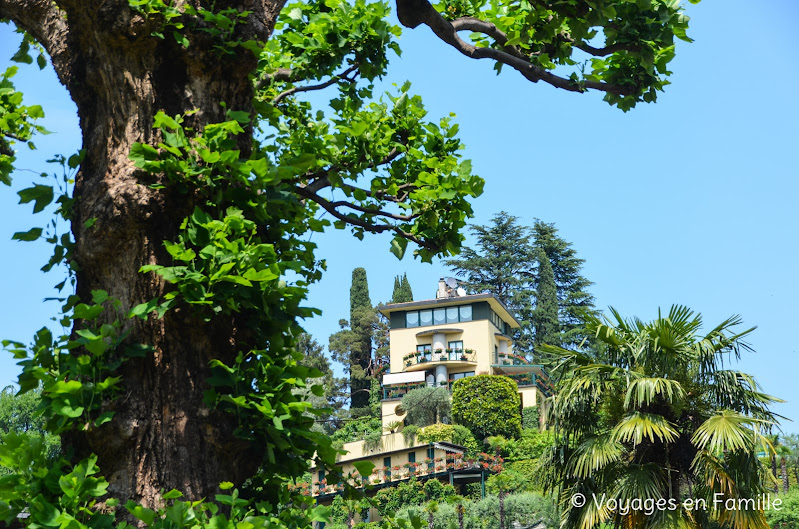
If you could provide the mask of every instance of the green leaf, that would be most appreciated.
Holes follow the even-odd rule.
[[[115,412],[111,411],[102,412],[94,422],[95,426],[98,427],[112,420]]]
[[[407,248],[408,240],[401,237],[397,237],[392,240],[390,249],[391,253],[395,255],[398,259],[402,259]]]
[[[137,504],[132,500],[130,500],[126,503],[125,507],[128,511],[132,515],[143,522],[148,526],[153,524],[155,517],[155,511],[141,506]]]
[[[26,232],[17,232],[12,235],[12,240],[26,241],[30,242],[39,239],[42,233],[43,229],[41,228],[33,228]]]
[[[172,489],[163,495],[162,499],[167,500],[176,499],[182,497],[183,495],[181,492],[175,489]]]
[[[40,494],[29,503],[28,508],[30,512],[32,521],[42,526],[55,527],[59,526],[58,518],[60,515],[60,511],[46,500],[43,495]]]
[[[367,461],[357,461],[352,463],[358,472],[362,477],[367,477],[371,475],[375,467],[374,463]]]
[[[104,309],[101,305],[89,305],[81,303],[75,307],[74,312],[74,318],[77,319],[92,320],[96,319],[99,315],[103,313]]]
[[[20,197],[20,204],[28,203],[34,201],[35,203],[33,212],[36,213],[41,212],[45,207],[51,203],[54,197],[54,194],[52,186],[35,185],[33,187],[24,189],[19,191],[18,194]]]

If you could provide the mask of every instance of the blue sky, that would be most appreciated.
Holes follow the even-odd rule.
[[[799,297],[796,202],[799,197],[799,104],[794,93],[799,83],[799,42],[796,38],[799,5],[791,0],[707,1],[687,7],[694,44],[679,43],[677,57],[671,64],[672,83],[653,105],[643,105],[625,114],[603,103],[599,94],[578,95],[527,82],[510,70],[497,77],[488,62],[469,60],[434,39],[425,27],[402,33],[403,57],[393,60],[389,82],[413,81],[413,91],[422,95],[433,121],[453,111],[475,171],[487,180],[485,194],[475,201],[476,223],[485,223],[502,209],[528,223],[535,217],[554,224],[585,260],[584,275],[596,284],[591,288],[599,307],[614,306],[625,315],[654,318],[658,308],[682,303],[702,313],[709,326],[738,313],[747,325],[758,327],[749,341],[758,353],[747,355],[739,367],[755,376],[767,392],[787,400],[775,410],[794,421],[782,424],[785,432],[799,432],[799,384],[795,384],[799,347],[793,341]],[[409,256],[399,262],[388,252],[389,238],[377,236],[358,241],[345,232],[335,231],[312,237],[319,245],[318,257],[327,259],[328,272],[312,289],[308,305],[323,309],[323,316],[305,322],[306,329],[324,345],[340,319],[348,315],[350,273],[358,265],[367,269],[373,303],[389,299],[395,274],[407,273],[417,299],[432,298],[438,277],[448,273],[441,263],[423,264]],[[56,305],[41,302],[62,278],[38,272],[50,254],[46,246],[9,240],[12,234],[45,222],[30,215],[30,205],[18,206],[15,191],[37,178],[32,173],[19,172],[12,189],[0,187],[0,289],[4,302],[0,320],[0,337],[26,341],[55,313]],[[38,139],[39,152],[22,154],[19,166],[39,172],[48,169],[42,161],[56,153],[70,154],[80,147],[74,107],[52,73],[25,67],[16,80],[30,103],[42,104],[47,114],[45,126],[57,134]],[[0,386],[14,381],[17,370],[10,355],[0,355]],[[0,51],[15,48],[16,36],[0,27]]]

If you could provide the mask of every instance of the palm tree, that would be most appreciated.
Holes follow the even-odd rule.
[[[434,514],[438,511],[439,505],[437,501],[430,501],[424,506],[424,511],[428,513],[428,529],[434,529]]]
[[[783,444],[788,448],[789,452],[787,459],[793,471],[797,484],[799,484],[799,435],[794,434],[790,434],[785,436]]]
[[[591,529],[605,522],[619,527],[652,528],[681,527],[702,528],[716,524],[737,529],[767,529],[763,511],[752,509],[727,510],[713,500],[753,500],[767,491],[768,471],[756,456],[760,446],[773,450],[765,435],[779,417],[768,409],[772,403],[781,401],[762,392],[752,376],[726,368],[724,364],[752,349],[742,340],[752,329],[736,332],[741,318],[731,317],[702,336],[702,317],[683,307],[672,307],[668,314],[648,323],[637,319],[625,320],[612,308],[613,321],[589,316],[586,325],[587,335],[594,335],[600,346],[587,353],[546,346],[546,351],[559,356],[556,372],[560,384],[550,412],[555,431],[555,445],[542,459],[541,471],[546,489],[560,493],[563,528]],[[647,509],[644,500],[674,502],[675,509]],[[685,507],[684,499],[705,500],[706,509]],[[611,510],[607,499],[630,508]]]
[[[494,481],[498,488],[499,514],[499,529],[506,529],[505,502],[505,498],[508,492],[512,491],[512,478],[507,474],[501,472],[493,477]]]
[[[454,505],[458,516],[458,529],[464,529],[464,502],[467,500],[461,495],[455,495],[447,498],[446,502]]]

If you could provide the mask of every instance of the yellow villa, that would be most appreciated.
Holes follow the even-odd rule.
[[[410,390],[424,386],[446,387],[450,391],[454,380],[479,374],[504,375],[516,380],[522,408],[539,406],[541,426],[546,420],[546,398],[552,394],[553,387],[548,374],[541,366],[532,364],[513,351],[513,330],[521,326],[504,304],[491,294],[466,295],[453,278],[441,278],[435,299],[383,305],[377,308],[390,322],[390,364],[388,372],[382,376],[383,399],[381,407],[384,432],[379,442],[357,441],[343,445],[348,454],[340,458],[341,476],[349,476],[350,483],[371,484],[377,488],[416,476],[422,479],[436,478],[454,484],[485,481],[487,474],[497,469],[493,456],[485,455],[472,459],[464,458],[464,447],[449,443],[418,444],[413,438],[406,441],[401,432],[405,413],[401,406],[402,397]],[[321,500],[334,496],[341,488],[340,477],[329,479],[324,470],[313,468],[311,492]],[[369,460],[376,468],[370,476],[358,476],[354,463]]]

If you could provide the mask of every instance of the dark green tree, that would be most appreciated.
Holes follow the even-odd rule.
[[[582,275],[584,260],[578,257],[575,249],[559,235],[554,223],[546,223],[536,218],[531,231],[531,243],[533,247],[542,249],[546,254],[551,267],[557,293],[558,315],[560,336],[558,345],[576,345],[584,338],[580,330],[586,313],[595,313],[594,298],[587,290],[593,283]],[[535,344],[547,343],[536,338]]]
[[[535,290],[535,307],[532,317],[534,336],[534,347],[544,344],[555,345],[560,345],[561,341],[559,318],[559,309],[557,289],[552,267],[548,256],[543,248],[537,248],[538,262]]]
[[[520,225],[517,217],[510,215],[503,211],[493,216],[490,225],[471,225],[469,229],[476,239],[475,247],[464,247],[459,257],[445,262],[461,280],[461,285],[470,293],[491,293],[503,302],[522,324],[522,328],[514,334],[516,350],[526,353],[532,352],[532,328],[530,324],[533,310],[534,274],[536,255],[530,244],[530,229]]]
[[[350,327],[359,345],[350,349],[350,365],[358,368],[351,371],[350,389],[351,393],[351,408],[360,408],[369,405],[369,393],[370,383],[369,379],[372,374],[372,340],[373,330],[376,324],[376,312],[372,306],[370,298],[366,272],[364,268],[359,267],[354,269],[352,273],[352,282],[350,290]]]
[[[456,275],[463,279],[462,284],[469,293],[489,292],[498,297],[520,321],[522,327],[514,333],[514,348],[518,353],[532,355],[536,344],[551,343],[564,345],[578,343],[582,338],[579,331],[580,315],[594,310],[593,297],[585,291],[592,283],[581,275],[583,260],[577,257],[571,245],[559,236],[554,225],[536,220],[531,228],[519,225],[519,219],[502,211],[492,218],[491,224],[470,226],[470,230],[476,237],[476,246],[464,248],[459,258],[446,261]]]
[[[413,301],[413,296],[410,284],[407,278],[407,274],[403,274],[403,276],[395,276],[394,288],[392,296],[391,303],[401,303]]]
[[[377,314],[370,301],[366,272],[365,268],[355,268],[352,273],[352,281],[350,291],[350,319],[339,321],[341,330],[330,337],[329,347],[334,359],[342,363],[349,377],[350,399],[350,408],[358,414],[368,413],[370,380],[374,370],[372,358],[372,343],[373,335],[377,326]]]
[[[310,334],[304,333],[298,337],[297,349],[303,356],[302,365],[321,371],[321,375],[308,380],[308,387],[297,391],[302,392],[307,400],[317,409],[324,409],[325,411],[319,415],[314,415],[318,428],[329,434],[339,428],[342,422],[341,411],[349,398],[347,390],[348,384],[345,378],[335,377],[330,361],[324,353],[324,348]],[[312,385],[320,385],[323,391],[321,395],[314,394],[311,390]]]

